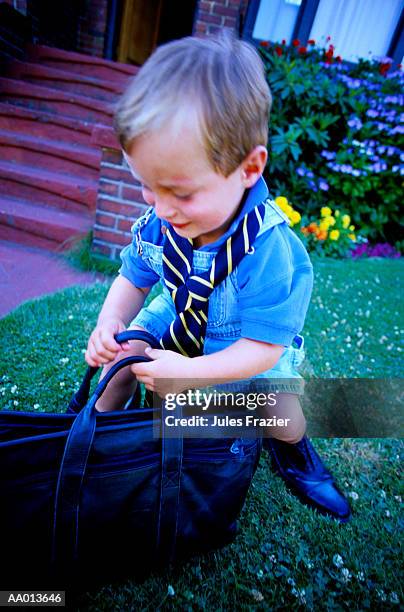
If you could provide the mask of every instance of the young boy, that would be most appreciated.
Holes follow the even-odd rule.
[[[267,441],[280,474],[305,502],[343,521],[349,519],[349,506],[305,435],[305,421],[298,398],[302,380],[294,367],[303,359],[303,340],[300,335],[312,290],[312,267],[303,245],[288,226],[287,219],[270,199],[262,175],[267,159],[267,135],[271,97],[260,58],[252,46],[238,40],[185,38],[162,46],[145,63],[118,104],[114,123],[129,167],[142,186],[143,198],[152,207],[133,225],[133,243],[121,251],[122,267],[108,294],[88,344],[85,361],[92,366],[107,364],[103,373],[123,354],[113,335],[128,328],[143,329],[153,334],[166,350],[145,349],[146,344],[139,341],[124,345],[125,354],[146,354],[154,361],[121,370],[97,404],[99,412],[122,408],[135,392],[136,379],[161,396],[188,388],[187,379],[208,379],[212,384],[235,380],[284,379],[284,393],[278,395],[275,407],[266,407],[266,413],[290,419],[288,427],[271,428],[271,439]],[[160,280],[164,291],[146,308],[142,308],[150,288]]]

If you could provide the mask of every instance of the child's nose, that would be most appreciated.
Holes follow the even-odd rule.
[[[175,216],[175,210],[170,202],[169,198],[155,196],[154,201],[154,206],[157,217],[165,219],[169,221]]]

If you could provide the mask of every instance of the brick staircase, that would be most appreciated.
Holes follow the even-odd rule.
[[[27,48],[26,60],[9,60],[6,69],[6,75],[0,79],[0,239],[56,250],[70,244],[72,240],[87,233],[93,226],[94,221],[101,149],[92,142],[91,135],[95,124],[111,126],[113,104],[123,90],[127,81],[136,71],[135,67],[81,54],[43,46],[32,45]]]

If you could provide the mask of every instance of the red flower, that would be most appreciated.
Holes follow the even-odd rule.
[[[315,40],[313,39],[309,39],[308,42],[309,45],[315,45]]]
[[[276,46],[274,50],[275,52],[278,56],[282,56],[283,52],[282,48],[280,46]]]
[[[303,55],[307,53],[307,47],[303,46],[301,47],[299,47],[298,52],[299,54]]]
[[[293,46],[298,47],[300,45],[300,41],[298,39],[294,39],[292,42]]]
[[[388,71],[391,65],[391,63],[390,62],[386,63],[388,62],[379,64],[379,73],[384,76]]]
[[[342,59],[340,55],[337,55],[339,56],[335,56],[337,57],[335,58],[338,63],[342,63]]]
[[[269,47],[269,42],[267,41],[262,41],[258,44],[262,47]]]
[[[282,45],[286,45],[286,39],[282,39]]]

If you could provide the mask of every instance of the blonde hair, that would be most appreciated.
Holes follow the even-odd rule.
[[[185,106],[192,108],[197,114],[200,134],[207,157],[215,171],[227,177],[236,169],[256,145],[267,145],[269,114],[272,100],[263,64],[254,47],[227,34],[218,37],[202,38],[188,37],[168,43],[156,49],[132,80],[117,105],[114,120],[114,126],[123,149],[127,150],[134,139],[148,132],[160,129],[176,120]]]

